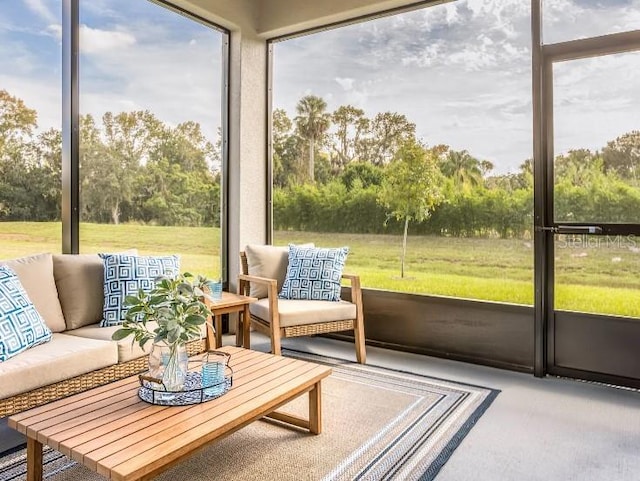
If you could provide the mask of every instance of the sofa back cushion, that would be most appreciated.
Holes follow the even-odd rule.
[[[282,288],[287,271],[288,259],[289,251],[287,246],[257,245],[246,245],[245,252],[247,258],[248,274],[254,276],[267,278],[276,280],[278,291]],[[250,288],[250,296],[260,298],[267,297],[267,288],[264,284],[251,283]],[[315,245],[311,243],[299,246],[312,247]]]
[[[99,326],[106,327],[119,325],[123,323],[128,309],[124,302],[127,296],[137,294],[140,289],[148,293],[154,288],[157,278],[161,276],[174,277],[180,273],[180,259],[179,255],[161,256],[137,256],[122,254],[100,254],[104,261],[104,295],[103,316]]]
[[[53,332],[63,332],[66,328],[65,320],[59,299],[53,272],[53,263],[52,254],[45,253],[27,257],[0,262],[0,264],[8,266],[16,273],[19,280],[35,308],[42,317],[49,329]]]
[[[97,254],[53,254],[54,276],[60,302],[66,323],[67,329],[71,330],[98,323],[102,320],[103,314],[104,290],[104,266],[103,259]],[[137,250],[133,249],[123,252],[132,255],[137,255]]]
[[[287,273],[280,293],[279,298],[284,299],[297,300],[340,301],[341,279],[349,249],[348,247],[334,248],[316,248],[295,246],[291,244],[289,249]]]
[[[52,336],[51,331],[28,297],[15,272],[9,266],[0,266],[0,362],[5,361],[31,347],[49,341]]]

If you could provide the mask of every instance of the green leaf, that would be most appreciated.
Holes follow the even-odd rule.
[[[145,310],[144,306],[138,305],[137,305],[130,307],[127,311],[127,315],[128,317],[132,317],[133,314],[136,314],[144,311]]]
[[[116,330],[112,335],[112,340],[117,341],[119,341],[127,337],[132,334],[132,330],[130,329],[121,328],[121,329]]]
[[[186,317],[185,321],[187,324],[196,325],[201,325],[205,323],[206,322],[206,318],[202,316],[196,315],[190,315]]]
[[[127,295],[125,298],[124,303],[124,305],[135,305],[139,303],[139,298],[135,296],[131,295]]]

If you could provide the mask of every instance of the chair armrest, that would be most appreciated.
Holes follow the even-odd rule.
[[[358,310],[362,311],[362,294],[359,275],[349,274],[342,274],[342,278],[348,280],[350,283],[350,287],[346,287],[351,290],[351,302],[356,304]]]
[[[238,277],[239,281],[238,285],[238,289],[240,294],[248,295],[249,285],[252,281],[253,282],[260,284],[266,285],[269,299],[277,299],[278,295],[277,288],[277,281],[274,279],[244,274],[240,274]]]
[[[347,274],[343,273],[342,275],[342,279],[344,279],[349,280],[352,284],[355,283],[360,284],[359,277],[358,275],[351,274]]]

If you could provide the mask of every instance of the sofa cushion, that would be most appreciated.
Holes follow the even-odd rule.
[[[122,327],[120,326],[114,326],[102,327],[98,324],[94,324],[65,332],[65,334],[91,339],[98,340],[110,341],[116,344],[116,341],[111,341],[111,337],[114,332]],[[118,362],[125,362],[142,356],[147,355],[151,352],[152,342],[150,341],[146,344],[144,350],[140,348],[137,342],[132,343],[133,337],[131,336],[117,342]],[[147,325],[151,331],[157,327],[157,323],[148,321]],[[206,325],[201,325],[201,332],[203,338],[206,334]]]
[[[51,332],[62,332],[67,328],[59,300],[53,273],[53,265],[52,254],[46,253],[27,257],[0,262],[0,264],[9,266],[15,271],[24,289],[37,310],[45,321]]]
[[[124,254],[100,254],[104,261],[104,296],[103,317],[100,325],[104,327],[123,324],[126,313],[126,307],[124,303],[126,296],[135,294],[141,289],[146,292],[151,291],[155,284],[155,279],[160,276],[166,276],[173,277],[179,274],[180,268],[180,260],[178,255],[164,256],[136,256]]]
[[[282,287],[286,276],[288,260],[288,247],[284,246],[260,245],[246,245],[245,250],[248,267],[248,274],[254,276],[267,278],[276,280],[278,293]],[[250,290],[250,296],[259,298],[263,298],[267,297],[267,287],[261,284],[251,283]],[[313,243],[298,245],[301,247],[314,247]]]
[[[85,338],[112,342],[117,345],[118,362],[124,362],[147,355],[151,352],[152,342],[147,343],[143,351],[135,341],[132,345],[133,337],[128,337],[119,341],[112,341],[112,334],[121,327],[120,325],[101,327],[99,323],[90,325],[81,327],[80,328],[68,331],[64,334]],[[148,322],[150,329],[157,327],[157,323],[153,322]]]
[[[103,259],[97,254],[53,254],[53,271],[59,299],[66,323],[67,329],[76,329],[83,326],[97,323],[101,321],[103,317],[104,285],[104,270]],[[137,250],[133,249],[123,253],[137,256]]]
[[[319,301],[297,300],[282,300],[278,299],[278,304],[279,318],[281,327],[288,327],[335,321],[355,319],[357,311],[356,305],[343,300],[336,302]],[[250,313],[264,320],[269,319],[269,299],[261,299],[256,302],[250,304]]]
[[[52,334],[45,322],[32,303],[22,286],[15,272],[9,266],[0,266],[0,362],[5,361],[27,349],[50,340]]]
[[[81,338],[64,334],[54,333],[50,342],[36,346],[0,364],[0,398],[4,399],[25,392],[112,365],[117,362],[117,347],[115,343]]]
[[[347,255],[349,251],[349,247],[333,248],[312,248],[289,245],[288,263],[286,276],[279,297],[283,299],[298,300],[340,301],[340,284]]]

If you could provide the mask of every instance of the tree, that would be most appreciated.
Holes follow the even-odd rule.
[[[383,177],[383,168],[364,162],[352,162],[345,167],[339,178],[343,185],[350,191],[358,181],[361,187],[366,188],[373,185],[377,186],[381,185]]]
[[[297,115],[295,119],[296,126],[299,133],[308,143],[309,153],[307,167],[307,175],[310,181],[314,182],[315,155],[316,143],[322,138],[329,128],[330,124],[330,114],[326,113],[327,103],[321,98],[313,95],[309,95],[302,98],[298,103],[296,107]]]
[[[379,196],[379,200],[388,210],[390,216],[394,217],[399,221],[404,221],[403,238],[401,262],[401,277],[404,278],[408,228],[410,221],[422,222],[428,218],[434,209],[442,200],[441,185],[441,174],[438,167],[437,153],[433,150],[426,148],[414,139],[408,139],[401,145],[392,162],[387,166],[381,190]]]
[[[346,165],[355,159],[357,155],[357,148],[363,136],[369,128],[370,121],[364,116],[364,111],[350,105],[340,106],[332,115],[332,121],[336,129],[332,137],[334,138],[331,146],[333,150],[332,161],[334,173],[339,172]]]
[[[28,108],[22,100],[9,94],[6,90],[0,90],[0,217],[4,220],[32,220],[34,215],[47,215],[43,212],[38,212],[37,203],[40,198],[39,192],[34,192],[31,182],[35,180],[40,183],[37,160],[33,155],[34,147],[32,141],[33,131],[37,126],[37,115],[35,110]]]
[[[272,149],[273,171],[273,182],[275,187],[286,187],[295,183],[301,179],[302,175],[298,160],[300,156],[301,146],[302,141],[298,135],[293,132],[293,123],[286,113],[283,109],[277,109],[273,111],[272,122]]]
[[[470,155],[467,150],[457,151],[451,149],[441,162],[441,170],[444,175],[452,179],[455,185],[463,188],[470,187],[474,187],[480,185],[483,175],[483,168],[488,168],[488,166],[484,166],[479,160]]]
[[[567,181],[571,184],[576,186],[587,187],[596,179],[604,175],[604,170],[602,158],[598,152],[594,153],[587,149],[577,149],[571,150],[567,153],[556,156],[554,163],[554,175],[556,184],[562,181]]]
[[[376,165],[380,166],[388,164],[394,157],[401,145],[406,141],[415,138],[415,124],[408,121],[405,115],[392,112],[386,112],[382,113],[378,113],[371,122],[369,131],[367,137],[358,143],[358,156],[360,160],[368,161]]]
[[[96,155],[87,155],[84,160],[86,191],[83,195],[86,206],[92,214],[93,219],[100,222],[110,221],[117,225],[120,221],[124,205],[130,207],[134,194],[134,185],[141,168],[149,159],[152,151],[156,147],[162,131],[162,124],[150,111],[136,111],[134,112],[122,112],[114,116],[111,112],[105,113],[102,118],[104,128],[103,139],[98,142],[100,135],[96,132],[91,132],[87,139],[92,142],[83,149]]]
[[[640,131],[636,130],[627,133],[609,142],[602,152],[604,164],[605,172],[616,172],[624,179],[631,180],[634,185],[638,185],[640,173]]]
[[[33,133],[33,129],[37,127],[37,114],[35,110],[28,108],[22,100],[9,94],[6,90],[0,90],[0,155],[3,155],[10,148],[25,144],[29,139]]]

